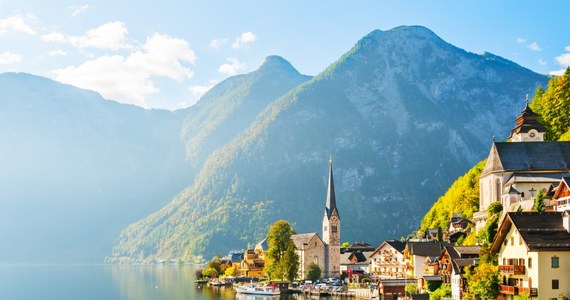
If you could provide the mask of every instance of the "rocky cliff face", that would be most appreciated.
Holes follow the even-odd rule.
[[[485,155],[494,135],[499,139],[507,137],[516,113],[521,110],[525,93],[532,93],[538,85],[544,85],[548,79],[492,54],[475,55],[450,45],[424,27],[400,27],[387,31],[375,31],[364,37],[346,54],[316,77],[296,87],[275,101],[270,102],[254,121],[235,138],[212,153],[205,162],[194,183],[162,209],[123,230],[113,253],[113,258],[128,257],[143,259],[162,257],[188,258],[193,254],[223,252],[255,242],[265,234],[269,225],[277,219],[287,219],[294,224],[298,232],[319,232],[326,192],[326,178],[329,154],[333,155],[338,204],[342,217],[342,240],[365,240],[374,245],[387,238],[397,238],[417,227],[421,217],[437,197],[443,193],[452,181]]]

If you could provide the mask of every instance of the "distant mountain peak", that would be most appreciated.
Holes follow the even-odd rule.
[[[266,58],[263,64],[259,67],[258,71],[262,72],[269,71],[277,71],[287,73],[301,74],[291,65],[291,63],[282,57],[277,55],[271,55]]]

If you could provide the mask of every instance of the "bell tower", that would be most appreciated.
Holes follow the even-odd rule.
[[[527,93],[526,100],[526,104],[525,108],[522,113],[518,116],[516,120],[517,124],[513,129],[510,136],[512,142],[539,142],[544,141],[544,133],[546,132],[546,128],[538,121],[538,116],[529,106],[528,97]]]
[[[323,241],[325,244],[325,268],[324,272],[325,276],[334,277],[340,277],[340,216],[336,204],[336,199],[334,187],[334,183],[332,165],[332,156],[329,160],[329,172],[327,194],[323,222]]]

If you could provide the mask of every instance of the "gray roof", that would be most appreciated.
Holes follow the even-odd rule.
[[[450,243],[432,242],[408,242],[407,244],[408,248],[408,252],[410,255],[425,256],[427,257],[432,256],[439,256],[444,248],[446,246],[450,246]]]
[[[464,273],[464,267],[467,266],[475,266],[479,263],[479,258],[460,258],[452,260],[452,265],[454,269],[457,274],[461,274]]]
[[[570,251],[570,234],[563,226],[562,220],[563,212],[509,212],[499,227],[491,248],[494,253],[498,252],[510,228],[514,225],[521,235],[525,243],[530,251]]]
[[[481,176],[484,176],[491,173],[504,172],[528,172],[532,171],[549,172],[570,172],[570,142],[495,142],[493,144],[484,169]]]
[[[560,172],[556,173],[537,174],[527,173],[519,173],[513,174],[506,180],[506,185],[511,185],[515,183],[554,183],[559,182],[562,177],[570,175],[568,172]]]
[[[461,258],[474,257],[478,257],[480,252],[481,248],[480,246],[454,246],[455,251],[458,253]]]
[[[406,243],[398,240],[386,240],[388,241],[384,241],[391,246],[396,250],[401,253],[403,253],[406,245]]]
[[[319,240],[322,244],[322,241],[318,235],[318,234],[314,232],[312,233],[297,234],[291,235],[291,239],[292,239],[294,243],[296,248],[299,250],[303,248],[303,244],[308,244],[315,235],[316,235]]]

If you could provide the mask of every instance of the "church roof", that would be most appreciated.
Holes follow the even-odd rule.
[[[340,219],[340,214],[339,216],[338,210],[336,206],[336,199],[334,187],[334,183],[332,165],[332,159],[330,160],[328,184],[326,202],[325,211],[327,215],[327,218],[330,219],[334,211],[336,211],[336,213],[339,219]]]
[[[505,184],[510,185],[517,183],[554,183],[559,182],[562,177],[570,175],[567,172],[562,172],[558,173],[535,174],[529,173],[520,173],[512,174],[507,180]]]
[[[312,233],[295,234],[291,235],[291,239],[292,239],[297,249],[300,250],[302,249],[304,244],[308,244],[314,236],[318,236],[317,237],[322,244],[322,241],[318,235],[318,234],[314,232]]]
[[[491,173],[504,172],[566,172],[570,171],[570,142],[495,142],[493,144],[484,169],[481,176],[485,176]]]
[[[531,108],[527,104],[523,111],[517,118],[517,125],[512,129],[511,133],[510,138],[519,133],[528,133],[531,129],[535,129],[539,132],[546,132],[546,128],[538,121],[539,115],[533,112]]]

